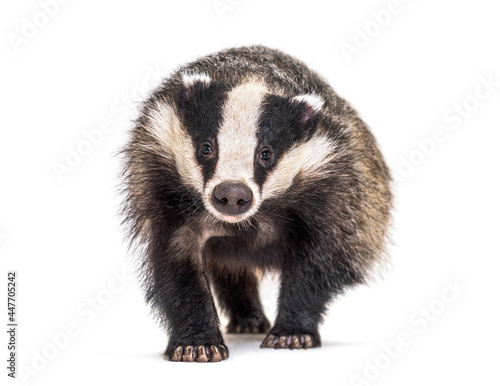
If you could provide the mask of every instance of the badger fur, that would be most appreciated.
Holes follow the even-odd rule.
[[[383,255],[391,209],[390,174],[373,136],[354,110],[323,80],[301,62],[277,50],[258,46],[230,49],[201,58],[180,68],[161,84],[144,103],[124,151],[124,184],[126,195],[123,210],[132,242],[141,248],[143,257],[141,269],[147,300],[169,335],[165,357],[174,361],[214,362],[227,359],[229,352],[221,333],[214,295],[229,318],[228,333],[268,333],[260,347],[297,349],[321,346],[318,328],[330,300],[352,286],[364,282]],[[259,272],[279,272],[280,286],[277,315],[272,328],[263,311],[258,292]]]

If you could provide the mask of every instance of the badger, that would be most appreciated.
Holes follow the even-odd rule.
[[[143,103],[123,152],[124,220],[132,246],[140,247],[140,269],[146,300],[169,337],[165,357],[172,361],[197,362],[217,362],[228,358],[229,352],[221,332],[218,309],[228,315],[227,333],[266,333],[261,348],[305,349],[321,346],[319,328],[330,301],[352,286],[366,282],[385,255],[392,199],[389,171],[372,134],[353,108],[319,76],[300,61],[280,51],[260,46],[229,49],[200,58],[179,68],[151,93]],[[280,286],[276,317],[271,328],[259,298],[259,279],[267,272],[278,274]]]

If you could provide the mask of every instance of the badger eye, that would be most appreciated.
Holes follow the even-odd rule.
[[[201,148],[201,152],[204,156],[208,156],[212,155],[213,151],[213,150],[210,144],[206,143],[204,144],[203,144]]]
[[[269,160],[271,155],[270,156],[270,152],[269,150],[265,150],[261,152],[259,156],[262,160],[267,161]]]
[[[268,148],[264,148],[264,149],[259,152],[261,153],[258,153],[258,159],[263,166],[267,168],[271,166],[272,166],[274,160],[273,151]]]

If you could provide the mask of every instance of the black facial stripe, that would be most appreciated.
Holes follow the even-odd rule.
[[[205,183],[213,174],[218,160],[218,145],[216,140],[219,127],[222,122],[222,109],[230,88],[227,84],[215,83],[208,84],[201,82],[197,82],[192,85],[184,88],[179,92],[176,103],[182,121],[188,133],[191,137],[196,151],[196,156],[198,161],[202,167],[202,172]],[[200,151],[200,146],[208,140],[211,144],[214,152],[213,157],[207,158],[202,156]]]
[[[262,187],[267,175],[274,167],[283,154],[296,143],[310,138],[316,129],[319,121],[319,114],[311,114],[311,107],[304,102],[299,102],[293,101],[287,98],[269,94],[264,98],[262,112],[259,121],[259,128],[257,132],[257,137],[260,145],[256,152],[256,157],[254,165],[255,182]],[[274,153],[275,161],[272,165],[265,167],[258,160],[257,156],[263,147],[269,147]]]

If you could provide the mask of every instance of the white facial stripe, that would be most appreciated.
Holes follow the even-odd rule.
[[[304,102],[311,106],[314,111],[319,111],[322,107],[324,103],[324,100],[319,96],[315,94],[305,94],[301,95],[298,95],[292,99],[298,102]]]
[[[335,144],[331,140],[324,136],[320,135],[315,135],[309,141],[295,145],[283,155],[274,169],[268,176],[263,186],[262,193],[262,200],[274,197],[283,193],[291,186],[294,178],[301,172],[305,173],[309,176],[320,175],[324,170],[324,166],[338,156]]]
[[[155,108],[151,109],[148,118],[147,130],[160,144],[159,153],[167,158],[170,162],[174,161],[177,169],[183,182],[187,185],[192,187],[199,193],[203,193],[203,178],[201,168],[195,157],[195,150],[190,137],[183,128],[179,120],[172,107],[162,102],[158,102]]]
[[[243,182],[251,188],[254,198],[254,203],[251,209],[243,217],[248,217],[255,213],[260,203],[258,187],[253,180],[255,149],[257,145],[256,132],[258,128],[258,120],[263,99],[267,89],[259,83],[246,83],[236,87],[230,91],[223,109],[223,120],[217,136],[218,144],[218,160],[214,176],[206,185],[204,198],[207,208],[218,217],[222,216],[211,206],[210,199],[213,188],[221,182],[230,180]],[[233,221],[229,218],[225,218],[226,221],[237,222],[237,217]]]
[[[182,76],[182,80],[185,87],[189,87],[196,83],[201,82],[206,84],[210,84],[211,80],[209,76],[203,73],[198,73],[192,74],[184,73]]]
[[[258,84],[252,83],[248,83],[236,87],[229,93],[227,101],[223,109],[223,122],[218,134],[219,154],[219,158],[215,175],[222,180],[239,180],[243,179],[248,180],[252,178],[253,174],[253,168],[254,154],[257,143],[256,132],[258,128],[258,120],[263,97],[266,91],[264,87]]]

